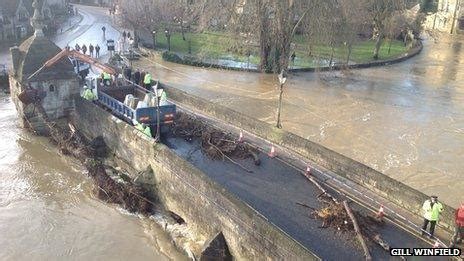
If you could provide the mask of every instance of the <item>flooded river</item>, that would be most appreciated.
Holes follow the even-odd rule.
[[[165,235],[153,221],[128,214],[113,205],[104,204],[92,195],[92,185],[79,164],[71,159],[58,154],[54,146],[44,138],[39,138],[23,130],[18,127],[16,111],[8,96],[0,95],[0,253],[0,260],[162,260],[177,259],[181,257]]]

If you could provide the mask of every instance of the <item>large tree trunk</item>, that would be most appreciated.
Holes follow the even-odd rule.
[[[382,43],[383,37],[383,32],[380,30],[378,35],[376,41],[373,57],[375,60],[379,59],[379,54]]]
[[[271,50],[271,46],[267,43],[264,41],[262,41],[260,49],[261,49],[260,56],[260,64],[259,69],[262,71],[268,71],[272,70]]]
[[[260,20],[259,27],[260,31],[259,29],[260,35],[259,33],[260,55],[260,62],[259,69],[262,71],[267,71],[269,66],[269,60],[271,49],[269,36],[268,29],[269,31],[268,24],[268,19],[266,15],[266,6],[264,2],[265,1],[259,0],[257,3],[257,14]]]

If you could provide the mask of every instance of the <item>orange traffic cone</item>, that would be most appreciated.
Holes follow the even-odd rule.
[[[384,207],[381,205],[376,215],[376,217],[379,221],[383,221],[383,219],[385,215],[384,211]]]
[[[308,176],[312,175],[311,174],[311,169],[309,165],[308,164],[305,172],[305,174]]]
[[[433,248],[439,248],[440,246],[440,242],[439,244],[438,240],[436,240],[433,246]]]
[[[241,129],[240,132],[238,142],[241,143],[243,142],[243,133]]]
[[[275,147],[273,146],[272,145],[271,150],[268,155],[268,156],[272,158],[276,157]]]

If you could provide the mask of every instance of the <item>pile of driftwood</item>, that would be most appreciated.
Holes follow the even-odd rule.
[[[148,199],[149,193],[147,190],[135,184],[131,181],[119,182],[116,181],[108,175],[106,166],[103,163],[101,157],[105,156],[107,149],[102,139],[96,139],[91,142],[89,142],[79,134],[71,124],[68,125],[69,129],[60,127],[49,119],[45,111],[40,103],[35,103],[37,113],[42,118],[49,130],[50,138],[58,147],[63,154],[72,156],[79,160],[84,165],[95,185],[95,194],[101,199],[107,202],[121,205],[125,209],[133,213],[139,213],[145,215],[152,214],[156,205]]]
[[[198,119],[182,113],[179,113],[172,130],[174,136],[183,138],[189,141],[196,139],[200,139],[202,152],[210,158],[216,160],[229,160],[249,172],[252,172],[234,160],[235,159],[244,159],[251,158],[255,165],[260,165],[260,160],[258,154],[258,150],[245,143],[239,142],[229,133],[224,132],[207,125]]]
[[[302,203],[296,203],[300,205],[311,209],[310,216],[322,221],[321,228],[333,228],[343,233],[353,233],[357,238],[364,252],[366,260],[371,260],[371,257],[367,242],[373,242],[389,252],[390,246],[380,235],[379,230],[384,224],[383,220],[377,217],[366,215],[358,211],[352,210],[347,201],[340,202],[340,201],[329,193],[314,177],[307,173],[305,173],[305,177],[318,188],[321,192],[317,198],[324,204],[324,208],[316,209]]]

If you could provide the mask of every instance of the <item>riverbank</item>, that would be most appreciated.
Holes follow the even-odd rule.
[[[245,70],[253,71],[258,67],[259,61],[259,56],[258,47],[253,45],[244,45],[234,42],[237,41],[224,33],[216,32],[206,32],[204,33],[174,33],[170,35],[170,44],[168,45],[167,37],[163,35],[157,34],[156,41],[156,48],[163,50],[170,48],[171,55],[166,57],[166,61],[179,62],[185,64],[197,66]],[[343,64],[361,64],[384,60],[390,60],[402,56],[410,50],[402,41],[395,40],[391,41],[385,41],[380,48],[379,59],[373,59],[372,55],[376,41],[368,40],[355,42],[350,52],[347,46],[337,46],[332,49],[327,46],[307,44],[304,38],[296,36],[294,46],[295,59],[290,64],[290,69],[304,69],[330,67],[330,61],[332,65]],[[148,46],[153,46],[153,41],[147,42],[146,36],[143,43]],[[182,59],[169,59],[169,57],[176,55]]]
[[[369,68],[371,67],[388,65],[405,61],[419,54],[423,50],[423,45],[421,41],[418,41],[417,44],[407,51],[398,56],[387,59],[381,59],[357,63],[352,62],[347,64],[340,64],[336,63],[331,66],[298,67],[291,66],[288,72],[305,72],[328,71],[354,69]],[[233,61],[225,59],[215,60],[216,61],[210,60],[199,59],[193,56],[186,56],[188,55],[181,56],[176,53],[164,51],[161,55],[162,59],[169,62],[177,63],[192,66],[207,68],[241,71],[261,73],[256,64],[252,64],[240,61]],[[141,50],[145,53],[151,53],[155,55],[159,55],[159,53],[150,49],[141,47]]]

